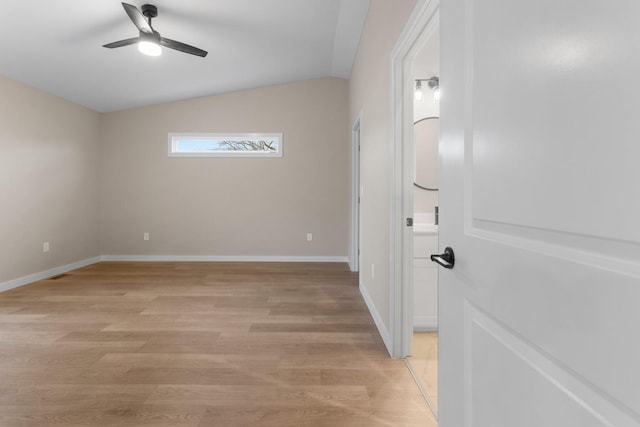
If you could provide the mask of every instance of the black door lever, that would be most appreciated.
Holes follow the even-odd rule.
[[[451,247],[446,247],[443,254],[432,254],[430,257],[431,260],[448,269],[453,269],[455,262],[455,258],[453,250]]]

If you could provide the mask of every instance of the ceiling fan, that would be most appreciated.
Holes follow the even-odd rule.
[[[127,14],[139,31],[139,37],[127,39],[103,45],[106,48],[115,48],[122,47],[134,44],[138,44],[138,48],[141,52],[151,56],[157,56],[161,54],[161,46],[173,49],[182,52],[202,57],[206,56],[208,52],[190,45],[163,37],[152,27],[151,22],[158,14],[156,6],[149,4],[145,4],[141,7],[141,11],[134,6],[123,2],[122,4]]]

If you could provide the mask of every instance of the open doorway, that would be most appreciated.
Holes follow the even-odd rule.
[[[419,43],[420,47],[413,61],[412,70],[414,85],[413,112],[413,124],[414,182],[410,189],[405,189],[413,194],[413,272],[412,331],[411,351],[407,358],[408,364],[432,411],[437,416],[438,400],[438,268],[428,257],[438,251],[438,199],[439,87],[439,30],[437,20],[433,20],[424,38]]]
[[[392,94],[392,159],[393,163],[392,174],[393,191],[391,203],[392,207],[391,250],[392,255],[390,305],[392,324],[392,356],[406,358],[407,364],[418,380],[418,369],[411,366],[414,343],[414,323],[418,333],[427,332],[431,340],[429,369],[436,374],[427,386],[421,386],[435,415],[437,416],[438,393],[437,366],[437,335],[438,325],[437,302],[437,271],[430,261],[430,255],[438,252],[436,217],[437,198],[433,193],[415,197],[416,179],[416,170],[430,169],[432,173],[439,160],[432,161],[440,155],[431,155],[431,167],[426,167],[422,164],[417,168],[414,141],[414,123],[424,116],[439,116],[439,105],[433,103],[434,89],[439,87],[439,71],[439,0],[419,0],[409,21],[391,54]],[[420,268],[431,268],[435,275],[430,285],[417,284],[423,280]],[[416,78],[420,79],[425,103],[415,106]],[[439,123],[439,119],[424,120],[432,125]],[[431,306],[431,314],[422,312],[423,308]],[[418,234],[426,229],[430,237]],[[407,218],[415,219],[414,226]],[[422,68],[414,70],[414,64]]]

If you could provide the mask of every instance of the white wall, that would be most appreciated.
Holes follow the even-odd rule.
[[[390,191],[390,105],[390,54],[415,5],[416,0],[372,0],[370,8],[351,76],[349,106],[349,123],[353,123],[360,112],[362,112],[361,130],[361,182],[364,189],[361,201],[361,267],[360,280],[363,291],[369,298],[374,316],[383,323],[383,328],[389,329],[389,296],[390,282],[389,273]],[[370,274],[372,264],[375,269],[375,275]]]
[[[102,125],[102,254],[107,255],[250,256],[347,257],[348,231],[348,80],[334,78],[324,78],[104,114]],[[283,132],[285,155],[281,158],[170,158],[167,154],[167,136],[168,132]],[[143,241],[143,232],[150,232],[150,241]],[[313,242],[307,242],[305,235],[313,232]]]
[[[99,234],[99,161],[100,115],[92,111],[6,78],[0,76],[0,228],[0,283],[100,255]],[[45,241],[50,243],[50,252],[43,253],[43,245]]]

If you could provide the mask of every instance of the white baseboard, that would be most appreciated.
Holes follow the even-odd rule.
[[[438,316],[415,316],[413,322],[413,327],[414,331],[438,331]]]
[[[348,263],[348,258],[344,256],[228,256],[170,255],[104,255],[101,257],[103,261],[125,261],[148,262],[292,262],[341,263]]]
[[[54,268],[48,270],[32,274],[25,276],[1,283],[0,284],[0,292],[12,289],[57,275],[93,264],[100,262],[103,259],[99,256],[91,258]]]
[[[387,349],[390,355],[392,353],[391,338],[389,332],[384,323],[379,313],[367,291],[365,287],[360,282],[359,289],[361,294],[367,306],[376,326]]]

